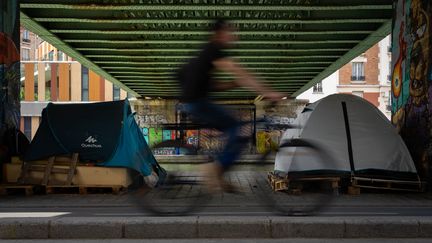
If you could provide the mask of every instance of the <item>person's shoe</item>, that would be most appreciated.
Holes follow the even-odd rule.
[[[221,179],[223,172],[223,168],[219,165],[216,163],[207,163],[203,165],[202,164],[201,170],[204,177],[204,184],[210,193],[215,193],[221,191],[222,189],[221,184],[222,186]]]

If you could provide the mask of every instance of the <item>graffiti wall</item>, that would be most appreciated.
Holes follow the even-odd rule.
[[[430,179],[432,152],[432,84],[432,62],[431,39],[432,1],[426,0],[398,0],[393,19],[392,44],[392,122],[397,128],[407,145],[415,162],[418,171],[421,177]]]
[[[20,111],[19,91],[20,89],[20,42],[19,16],[18,1],[14,0],[2,0],[0,3],[0,54],[0,128],[0,135],[6,128],[15,128],[19,127]]]

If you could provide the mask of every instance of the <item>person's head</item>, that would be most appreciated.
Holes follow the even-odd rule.
[[[225,46],[229,46],[238,39],[237,35],[234,34],[235,28],[230,23],[223,19],[217,19],[212,23],[211,28],[211,40],[219,43]]]

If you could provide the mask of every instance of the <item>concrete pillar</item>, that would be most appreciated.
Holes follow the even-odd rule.
[[[431,37],[432,25],[430,24],[432,20],[432,1],[412,0],[413,1],[398,0],[395,10],[394,17],[395,15],[392,36],[392,121],[399,131],[407,146],[411,154],[419,174],[423,179],[431,182],[432,172],[432,94],[431,76],[432,72],[432,47]]]

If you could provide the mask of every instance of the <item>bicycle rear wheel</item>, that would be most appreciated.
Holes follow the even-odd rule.
[[[206,191],[202,182],[202,178],[197,169],[198,165],[184,165],[182,166],[174,164],[171,167],[167,169],[167,176],[163,182],[162,182],[154,188],[149,188],[144,185],[136,189],[132,194],[133,198],[139,207],[155,215],[162,216],[167,216],[186,215],[200,210],[210,196]],[[166,141],[154,146],[153,149],[172,148],[178,148],[188,152],[191,148],[177,141]]]
[[[281,190],[274,191],[270,183],[266,183],[260,189],[264,200],[267,206],[273,209],[276,213],[284,215],[296,215],[300,216],[317,214],[330,204],[335,194],[334,188],[332,188],[332,184],[327,180],[331,175],[331,171],[319,170],[306,172],[295,171],[299,163],[306,162],[312,155],[315,159],[315,163],[326,166],[322,168],[333,168],[330,164],[334,162],[329,155],[317,144],[307,140],[299,139],[292,139],[281,144],[277,152],[278,156],[282,156],[286,158],[291,158],[286,162],[291,164],[286,175],[288,183],[284,184],[285,188]],[[264,160],[270,156],[269,152],[261,158]],[[295,160],[291,156],[298,156]],[[316,161],[318,158],[318,163]]]

